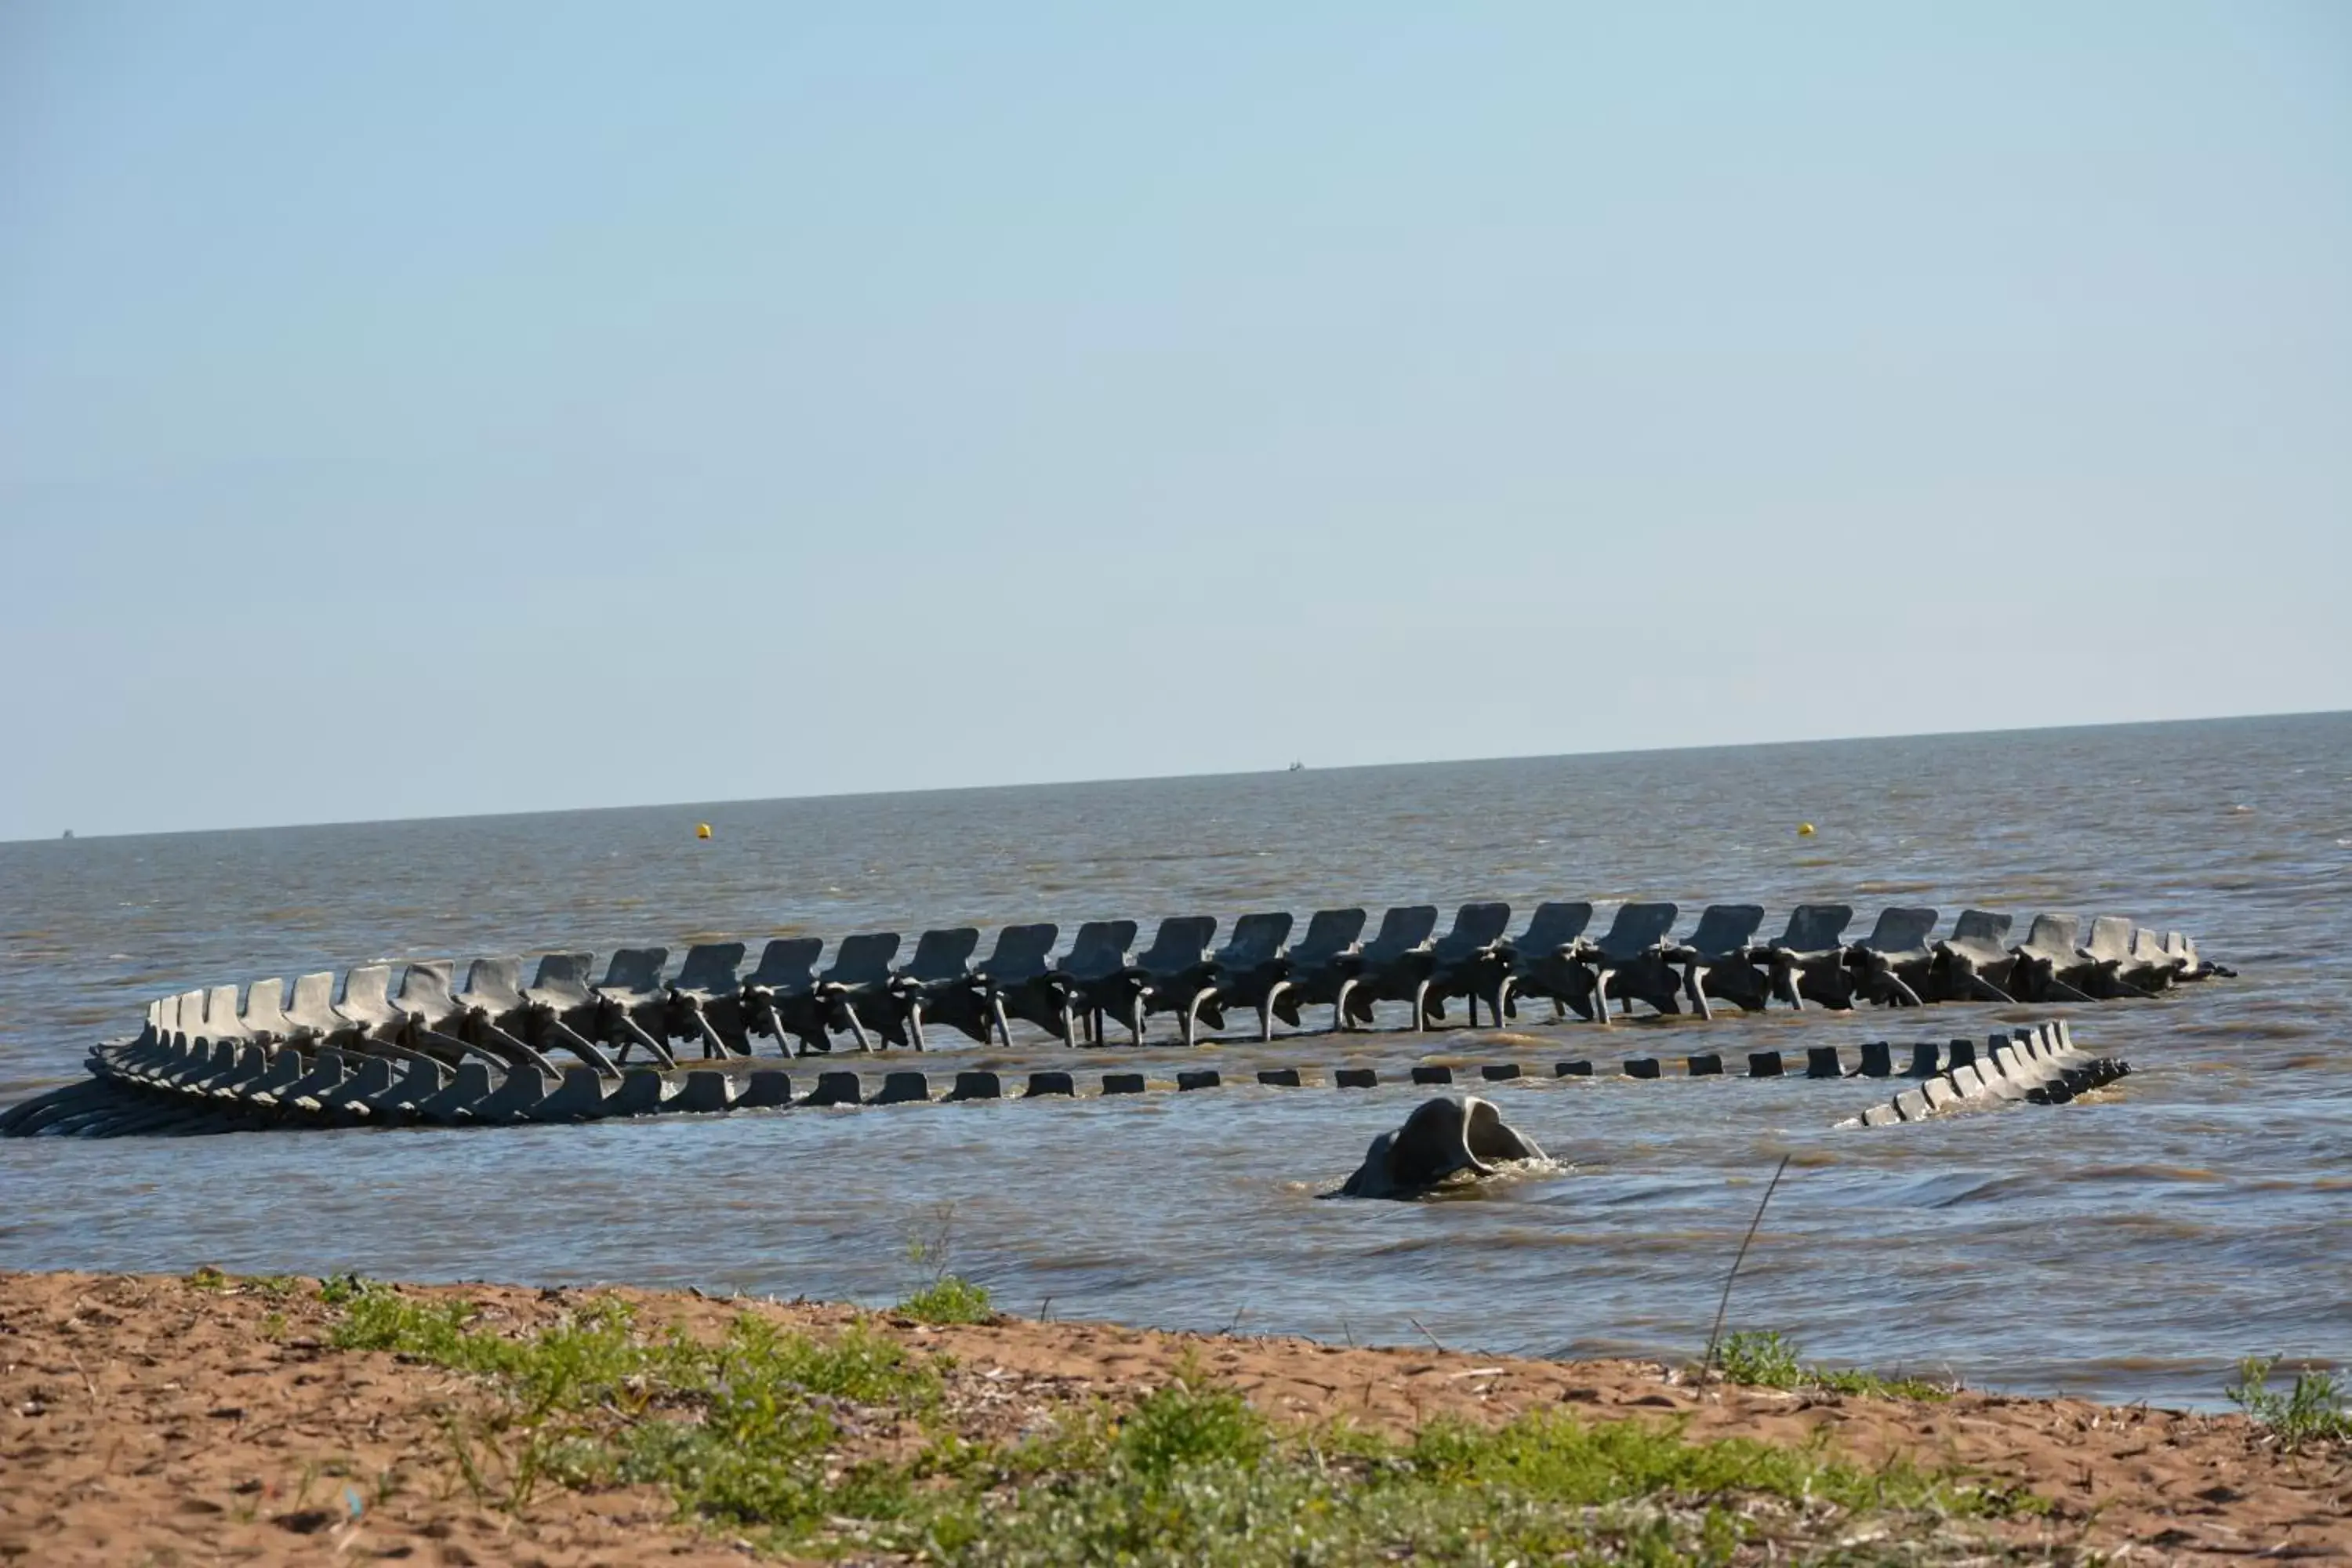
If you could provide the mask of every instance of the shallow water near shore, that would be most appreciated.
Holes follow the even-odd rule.
[[[1973,1384],[2210,1405],[2242,1353],[2352,1357],[2352,714],[2181,724],[0,845],[0,1104],[74,1076],[90,1042],[130,1031],[147,996],[192,985],[387,959],[766,936],[1084,918],[1244,911],[1480,898],[1657,899],[1762,901],[1773,930],[1795,901],[1901,902],[2032,912],[2120,913],[2188,932],[2242,978],[2068,1013],[2085,1048],[2129,1059],[2134,1076],[2093,1099],[1865,1131],[1831,1128],[1894,1085],[1675,1079],[1683,1055],[1833,1045],[1976,1037],[2032,1014],[1989,1007],[1644,1022],[1610,1031],[1521,1020],[1515,1036],[1312,1037],[1202,1047],[1192,1057],[1244,1077],[1257,1065],[1459,1061],[1594,1059],[1592,1080],[1534,1078],[1482,1089],[1568,1167],[1464,1201],[1401,1205],[1319,1202],[1425,1090],[1234,1086],[1198,1094],[769,1113],[512,1130],[289,1132],[168,1140],[0,1141],[0,1268],[361,1272],[398,1279],[635,1283],[887,1302],[918,1282],[906,1240],[949,1228],[952,1262],[1015,1311],[1135,1322],[1542,1354],[1697,1354],[1731,1256],[1779,1156],[1795,1155],[1739,1280],[1730,1323],[1792,1330],[1813,1359],[1962,1377]],[[1181,1052],[942,1050],[918,1063],[937,1074],[987,1060],[1171,1073]],[[1668,1060],[1659,1082],[1611,1076],[1636,1053]]]

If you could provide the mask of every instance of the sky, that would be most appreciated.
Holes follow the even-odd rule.
[[[123,832],[2340,709],[2352,695],[2352,9],[2332,3],[1286,5],[403,4],[0,4],[0,838]]]

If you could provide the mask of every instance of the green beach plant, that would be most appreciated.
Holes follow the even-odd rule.
[[[992,1321],[995,1316],[989,1290],[952,1272],[953,1238],[956,1205],[952,1200],[942,1200],[908,1223],[905,1230],[904,1255],[919,1283],[893,1308],[900,1315],[933,1324],[974,1324]]]
[[[2268,1385],[2280,1357],[2245,1357],[2239,1365],[2240,1381],[2224,1388],[2225,1394],[2254,1421],[2292,1447],[2316,1440],[2352,1440],[2352,1410],[2347,1409],[2347,1394],[2328,1373],[2312,1368],[2298,1372],[2292,1388],[2283,1394]]]
[[[1796,1342],[1777,1331],[1744,1331],[1733,1333],[1722,1345],[1717,1363],[1727,1381],[1748,1385],[1791,1390],[1810,1388],[1847,1394],[1935,1401],[1950,1399],[1957,1386],[1908,1377],[1890,1378],[1859,1369],[1837,1369],[1805,1364]]]
[[[343,1305],[376,1286],[354,1272],[321,1279],[317,1294],[322,1303],[331,1306]]]
[[[255,1294],[273,1299],[282,1299],[291,1296],[299,1286],[292,1276],[243,1276],[227,1273],[216,1266],[207,1264],[199,1266],[184,1277],[184,1282],[193,1289],[225,1295]]]
[[[1803,1378],[1803,1370],[1795,1344],[1777,1331],[1735,1331],[1723,1345],[1718,1363],[1726,1378],[1737,1384],[1792,1390]]]
[[[713,1341],[646,1331],[625,1303],[594,1298],[526,1332],[490,1324],[468,1303],[361,1284],[343,1293],[333,1344],[390,1352],[475,1376],[483,1405],[449,1415],[446,1436],[458,1482],[485,1504],[520,1513],[541,1488],[655,1484],[669,1492],[683,1521],[790,1553],[881,1555],[1013,1568],[1100,1562],[1283,1565],[1408,1560],[1484,1565],[1541,1561],[1719,1562],[1797,1547],[1827,1551],[1866,1519],[1871,1540],[1903,1542],[1912,1559],[1988,1550],[1961,1522],[2036,1511],[2032,1497],[1902,1465],[1860,1466],[1813,1444],[1690,1439],[1679,1425],[1529,1414],[1495,1429],[1438,1420],[1402,1442],[1341,1426],[1285,1433],[1192,1361],[1127,1410],[1091,1405],[1015,1444],[972,1439],[956,1432],[939,1361],[919,1357],[861,1324],[822,1339],[744,1310]],[[912,1434],[919,1447],[859,1443],[861,1434]]]
[[[931,1324],[979,1324],[992,1321],[996,1316],[988,1289],[950,1273],[913,1292],[897,1304],[894,1310],[901,1315]]]

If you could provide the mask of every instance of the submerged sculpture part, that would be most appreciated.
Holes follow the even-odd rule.
[[[2130,1066],[2120,1058],[2090,1056],[2075,1046],[2068,1021],[2011,1030],[2007,1040],[1994,1036],[1980,1055],[1968,1040],[1954,1041],[1948,1058],[1931,1044],[1921,1047],[1911,1075],[1920,1080],[1917,1087],[1898,1092],[1890,1100],[1836,1124],[1840,1128],[1890,1126],[1968,1109],[1990,1109],[2005,1102],[2022,1100],[2037,1104],[2063,1104],[2129,1076]]]
[[[1502,1026],[1532,1002],[1605,1026],[1640,1003],[1661,1014],[1790,1006],[1918,1005],[1937,1001],[2049,1002],[2137,997],[2231,972],[2202,960],[2189,939],[2101,916],[2084,944],[2074,916],[2037,916],[2023,944],[2005,948],[2010,917],[1970,910],[1937,942],[1934,909],[1886,909],[1867,938],[1848,942],[1849,905],[1798,905],[1779,938],[1760,942],[1761,905],[1710,905],[1682,938],[1673,902],[1624,903],[1596,938],[1589,901],[1542,902],[1515,936],[1507,903],[1465,904],[1442,937],[1434,905],[1391,907],[1369,942],[1363,908],[1316,910],[1297,943],[1287,911],[1244,914],[1218,948],[1214,916],[1171,917],[1139,955],[1134,921],[1086,921],[1057,958],[1060,927],[1044,922],[1003,928],[984,960],[975,927],[928,930],[902,964],[898,932],[864,932],[843,939],[825,967],[822,937],[769,940],[748,974],[744,942],[696,943],[673,973],[667,947],[623,948],[598,972],[587,952],[544,952],[530,969],[516,956],[453,960],[414,961],[354,966],[341,980],[328,972],[185,991],[151,1004],[141,1033],[101,1046],[89,1061],[95,1077],[268,1110],[436,1116],[459,1106],[478,1121],[490,1089],[514,1087],[495,1107],[579,1104],[595,1115],[649,1090],[623,1085],[632,1062],[673,1073],[688,1051],[709,1062],[750,1059],[768,1042],[778,1055],[929,1046],[935,1026],[1010,1047],[1016,1020],[1069,1046],[1103,1042],[1107,1018],[1141,1044],[1154,1016],[1171,1016],[1187,1047],[1237,1012],[1255,1014],[1259,1039],[1304,1024],[1304,1008],[1328,1005],[1335,1032],[1372,1027],[1380,1004],[1404,1004],[1412,1030],[1444,1028],[1451,999],[1465,1000],[1469,1027]]]
[[[1396,1199],[1421,1196],[1445,1186],[1503,1174],[1507,1167],[1549,1166],[1551,1163],[1538,1143],[1507,1125],[1493,1102],[1475,1096],[1434,1098],[1416,1108],[1400,1127],[1375,1137],[1362,1163],[1335,1196]]]
[[[992,1100],[1014,1096],[1004,1076],[983,1068],[958,1070],[947,1093],[935,1097],[929,1074],[903,1068],[889,1071],[872,1088],[855,1070],[823,1070],[802,1094],[785,1070],[740,1060],[675,1073],[635,1066],[609,1079],[585,1065],[552,1076],[529,1064],[500,1069],[477,1059],[460,1062],[453,1072],[431,1058],[361,1058],[330,1047],[311,1054],[183,1039],[116,1041],[95,1048],[88,1061],[92,1077],[0,1111],[0,1136],[168,1135],[302,1127],[481,1126],[759,1110]],[[2080,1054],[2063,1019],[1969,1039],[1916,1043],[1900,1075],[1921,1082],[1841,1127],[1919,1120],[1970,1101],[2062,1103],[2128,1072],[2123,1062]],[[1885,1040],[1863,1043],[1852,1066],[1837,1045],[1805,1047],[1802,1077],[1813,1080],[1897,1077],[1894,1048]],[[1103,1097],[1217,1089],[1228,1080],[1217,1068],[1178,1068],[1171,1083],[1133,1071],[1105,1071],[1098,1089]],[[1344,1091],[1377,1089],[1380,1070],[1357,1063],[1319,1069],[1258,1068],[1257,1086],[1292,1091],[1319,1082]],[[1030,1071],[1020,1099],[1070,1099],[1081,1092],[1074,1072],[1043,1068]],[[1746,1078],[1778,1080],[1791,1072],[1781,1050],[1748,1052]],[[1528,1063],[1517,1059],[1479,1065],[1475,1076],[1489,1083],[1531,1082]],[[1654,1081],[1665,1075],[1657,1058],[1628,1057],[1620,1065],[1622,1081]],[[1726,1077],[1721,1055],[1700,1051],[1683,1059],[1689,1079]],[[1414,1086],[1454,1083],[1454,1068],[1426,1060],[1409,1067]],[[1589,1084],[1596,1079],[1590,1058],[1554,1061],[1549,1078]]]

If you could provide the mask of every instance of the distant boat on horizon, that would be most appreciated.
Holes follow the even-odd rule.
[[[1289,765],[1286,771],[1293,773],[1303,771],[1305,766],[1302,761],[1294,760]]]

